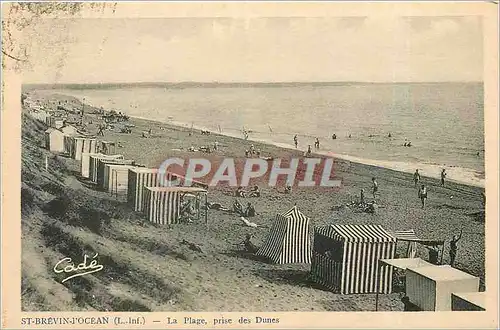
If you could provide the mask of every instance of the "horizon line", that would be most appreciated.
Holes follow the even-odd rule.
[[[272,85],[295,84],[309,85],[320,84],[401,84],[416,84],[439,83],[484,83],[484,80],[438,81],[360,81],[351,81],[347,80],[345,81],[277,81],[273,82],[255,81],[188,81],[147,81],[125,82],[59,82],[55,83],[45,82],[28,82],[21,84],[26,86],[41,85],[54,86],[63,85],[149,85],[184,85],[189,84],[196,85],[194,84],[205,85]]]

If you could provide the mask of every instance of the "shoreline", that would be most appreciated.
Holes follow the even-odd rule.
[[[472,169],[446,165],[400,162],[389,161],[369,159],[345,154],[336,154],[331,151],[326,150],[324,151],[313,151],[312,155],[326,156],[362,165],[385,169],[408,174],[414,174],[415,168],[419,169],[422,178],[429,178],[439,180],[441,169],[445,168],[448,175],[447,182],[452,182],[456,184],[466,185],[477,188],[485,188],[485,178],[476,178],[478,171]],[[304,152],[304,150],[296,149],[293,145],[284,143],[277,142],[265,139],[259,139],[251,138],[251,132],[246,140],[236,133],[222,132],[198,125],[192,125],[193,130],[203,130],[208,131],[212,134],[238,139],[244,141],[256,142],[292,151],[299,151]],[[165,124],[180,128],[187,129],[191,128],[190,124],[173,120],[169,121],[155,120],[149,118],[138,116],[128,116],[131,118]],[[434,175],[429,175],[428,173],[437,173]],[[426,175],[421,174],[426,172]]]

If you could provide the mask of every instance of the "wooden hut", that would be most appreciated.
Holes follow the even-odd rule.
[[[47,150],[60,153],[64,152],[64,133],[57,129],[50,127],[52,128],[48,128],[45,132],[45,142]]]

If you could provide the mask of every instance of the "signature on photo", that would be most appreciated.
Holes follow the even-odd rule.
[[[53,269],[55,273],[69,273],[67,274],[75,273],[67,277],[60,282],[63,283],[73,278],[97,272],[103,269],[103,266],[98,264],[98,261],[94,259],[98,256],[97,252],[93,257],[89,265],[87,265],[87,259],[88,257],[85,253],[83,262],[76,266],[70,257],[66,257],[62,259],[55,265]]]

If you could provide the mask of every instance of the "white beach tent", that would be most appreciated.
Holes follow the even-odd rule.
[[[59,130],[51,127],[46,130],[44,134],[45,134],[45,142],[47,150],[51,151],[52,152],[60,152],[60,153],[64,152],[64,133]]]
[[[307,264],[311,263],[311,246],[309,229],[310,219],[300,212],[296,206],[295,206],[288,211],[282,214],[277,214],[272,227],[265,241],[256,254],[262,256],[266,257],[276,264],[302,263]]]
[[[406,275],[406,294],[412,303],[424,311],[451,311],[451,294],[454,292],[479,292],[479,278],[454,268],[448,265],[432,266],[412,268],[407,268]]]
[[[419,258],[398,258],[394,259],[380,259],[378,265],[379,269],[382,267],[394,267],[403,270],[407,270],[405,269],[409,268],[428,267],[433,265],[428,262]],[[376,303],[375,310],[378,311],[378,300],[379,290],[377,290],[376,295]]]

